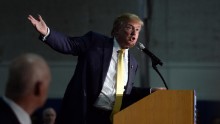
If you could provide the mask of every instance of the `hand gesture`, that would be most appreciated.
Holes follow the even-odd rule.
[[[40,15],[38,15],[38,20],[36,19],[31,15],[29,15],[28,18],[31,22],[33,26],[34,26],[37,31],[43,35],[46,35],[47,34],[47,30],[48,28],[46,24]]]

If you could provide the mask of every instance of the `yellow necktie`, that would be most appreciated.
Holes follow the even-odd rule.
[[[126,49],[122,49],[117,52],[119,52],[118,55],[117,69],[116,84],[116,97],[115,102],[113,108],[113,109],[111,116],[111,120],[113,116],[113,115],[118,112],[119,112],[121,107],[123,94],[124,90],[124,84],[123,80],[124,76],[124,63],[123,58],[125,50]]]

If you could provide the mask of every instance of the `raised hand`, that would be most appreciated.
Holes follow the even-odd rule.
[[[38,15],[38,20],[36,19],[31,15],[29,15],[28,18],[31,22],[33,26],[34,26],[37,31],[43,35],[46,35],[47,34],[47,30],[48,28],[46,24],[40,15]]]

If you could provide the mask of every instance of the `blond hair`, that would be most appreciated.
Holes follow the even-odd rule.
[[[125,13],[121,15],[116,18],[113,24],[113,27],[111,33],[112,36],[115,36],[116,33],[121,27],[123,25],[130,21],[137,21],[137,23],[141,24],[142,27],[144,24],[142,20],[136,15],[131,13]]]

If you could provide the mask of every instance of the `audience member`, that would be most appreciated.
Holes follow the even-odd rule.
[[[55,124],[56,112],[52,107],[48,107],[50,108],[46,108],[44,111],[43,109],[43,124]]]
[[[36,54],[30,53],[26,53],[28,54],[23,54],[20,56],[14,59],[10,65],[8,78],[7,82],[4,96],[0,100],[0,124],[32,124],[30,116],[37,109],[43,105],[46,99],[50,81],[51,79],[51,75],[49,67],[45,60],[40,56]]]

